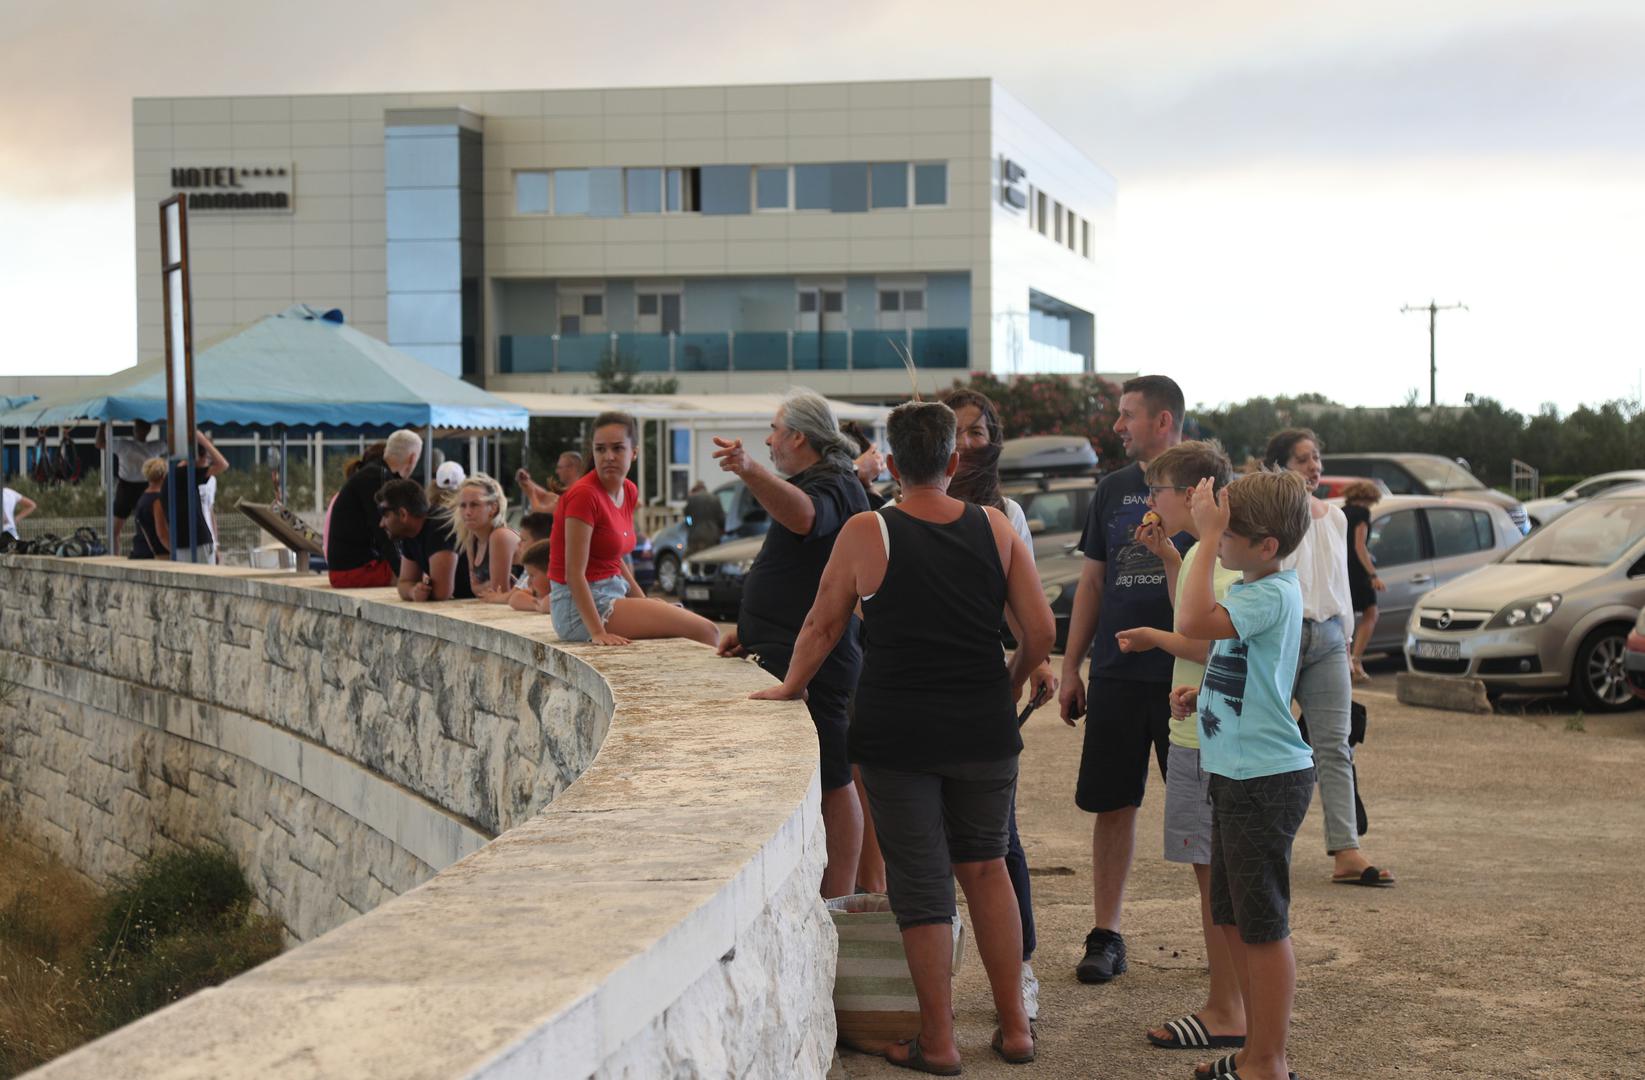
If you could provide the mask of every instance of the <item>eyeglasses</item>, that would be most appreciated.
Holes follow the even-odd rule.
[[[1183,493],[1192,489],[1186,486],[1172,485],[1152,485],[1146,485],[1150,495],[1157,495],[1163,492],[1178,491]]]

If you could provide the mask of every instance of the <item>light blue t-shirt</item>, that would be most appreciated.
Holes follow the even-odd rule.
[[[1301,641],[1303,600],[1294,570],[1275,572],[1255,582],[1232,584],[1222,602],[1239,637],[1213,642],[1198,702],[1200,713],[1200,764],[1205,771],[1240,781],[1312,768],[1313,755],[1290,711]]]

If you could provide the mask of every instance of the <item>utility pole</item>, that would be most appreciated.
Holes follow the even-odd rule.
[[[1436,408],[1437,403],[1437,369],[1435,344],[1437,316],[1438,311],[1455,309],[1468,310],[1465,304],[1459,303],[1441,306],[1432,300],[1428,306],[1418,306],[1406,305],[1401,308],[1402,313],[1427,311],[1430,316],[1430,409]]]

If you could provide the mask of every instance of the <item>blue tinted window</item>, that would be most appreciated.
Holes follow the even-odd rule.
[[[622,169],[617,168],[588,169],[589,199],[588,214],[597,217],[620,217],[623,209]]]
[[[586,215],[589,210],[589,178],[587,170],[556,170],[554,174],[554,212],[558,215]]]
[[[947,163],[915,164],[915,205],[944,205],[947,201]]]
[[[656,213],[662,210],[661,193],[662,170],[653,168],[634,168],[626,170],[627,188],[627,212],[632,213]]]
[[[666,211],[671,212],[679,212],[682,208],[683,169],[669,169],[666,174],[665,195]]]
[[[750,167],[744,166],[705,166],[700,169],[701,189],[701,212],[708,215],[745,214],[750,213]]]
[[[795,179],[795,205],[798,210],[825,210],[830,208],[830,193],[831,165],[798,165],[794,167]]]
[[[907,163],[883,163],[871,165],[871,180],[872,204],[873,208],[906,207],[908,204]]]
[[[516,174],[516,212],[522,214],[534,214],[547,213],[549,206],[549,181],[547,172],[521,172]]]
[[[687,429],[675,428],[670,431],[671,442],[670,453],[670,461],[675,464],[688,464],[691,459],[691,431]]]
[[[768,167],[756,169],[756,204],[759,209],[785,209],[789,206],[788,171],[787,167]]]
[[[868,208],[868,165],[861,163],[832,165],[831,186],[831,209],[835,212],[865,212]]]

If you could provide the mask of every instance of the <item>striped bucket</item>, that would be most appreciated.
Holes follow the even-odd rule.
[[[825,901],[838,933],[839,952],[834,993],[834,1003],[839,1040],[847,1046],[868,1053],[878,1053],[891,1043],[916,1036],[920,1028],[919,1007],[897,924],[885,894],[860,894]],[[963,923],[957,919],[953,923],[954,945],[951,972],[958,970],[963,951]]]

